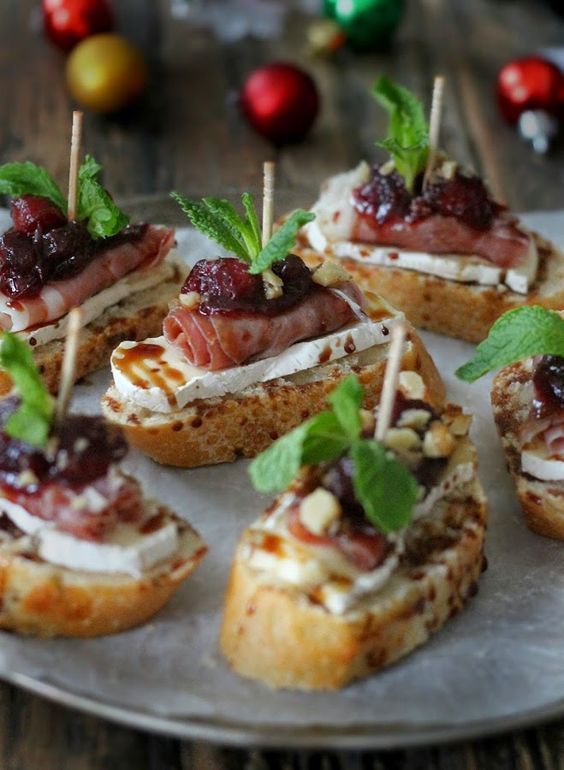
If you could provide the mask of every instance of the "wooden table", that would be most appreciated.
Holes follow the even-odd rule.
[[[375,157],[374,141],[382,135],[386,119],[368,94],[376,74],[386,72],[429,99],[433,74],[443,72],[448,78],[442,136],[444,148],[488,177],[495,192],[518,210],[564,208],[564,163],[561,149],[548,157],[535,156],[498,117],[494,96],[495,74],[508,59],[563,41],[564,25],[541,1],[413,0],[395,47],[385,55],[355,56],[346,52],[331,61],[311,61],[304,52],[305,16],[290,3],[283,33],[276,39],[220,43],[209,29],[171,22],[169,0],[117,0],[120,30],[141,45],[152,66],[151,86],[145,100],[131,113],[110,120],[86,114],[84,146],[104,164],[106,183],[117,197],[150,196],[175,188],[189,194],[228,194],[259,186],[261,161],[275,156],[285,203],[309,204],[324,176],[350,167],[361,158]],[[206,770],[213,768],[329,770],[340,768],[441,768],[554,769],[564,767],[564,725],[550,726],[461,746],[380,754],[334,754],[225,750],[150,736],[60,708],[8,686],[0,685],[0,770],[95,770],[99,769]],[[0,162],[30,159],[48,166],[63,186],[66,179],[71,104],[64,86],[64,58],[47,44],[40,33],[39,3],[28,0],[2,0],[0,12]],[[325,109],[308,141],[276,152],[248,129],[237,111],[235,95],[246,73],[262,62],[282,58],[301,62],[312,72],[320,88]]]

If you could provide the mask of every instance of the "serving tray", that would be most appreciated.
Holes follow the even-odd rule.
[[[244,462],[193,470],[164,469],[132,450],[125,466],[142,481],[147,491],[190,519],[211,546],[211,553],[163,612],[145,627],[113,637],[94,640],[36,640],[0,633],[0,678],[66,705],[140,728],[178,736],[226,743],[294,747],[387,748],[455,740],[517,727],[564,714],[564,545],[532,534],[524,526],[491,419],[489,403],[490,378],[471,386],[456,381],[452,371],[472,354],[472,345],[431,334],[422,334],[445,379],[450,399],[464,405],[475,416],[472,434],[481,456],[480,474],[492,508],[487,543],[489,567],[481,580],[478,596],[423,648],[375,677],[332,694],[277,693],[231,674],[218,653],[216,644],[227,575],[237,536],[259,513],[269,499],[252,491]],[[75,388],[74,409],[94,413],[110,378],[105,369]],[[556,242],[564,243],[564,223],[558,213],[528,215],[528,223]],[[188,228],[179,230],[179,243],[192,260],[215,253],[214,247]]]

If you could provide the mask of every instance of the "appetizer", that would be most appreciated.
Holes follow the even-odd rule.
[[[486,339],[478,347],[472,360],[458,369],[457,376],[470,383],[490,371],[501,369],[494,379],[491,394],[494,415],[508,463],[529,528],[542,535],[564,540],[564,320],[560,314],[538,306],[513,309],[496,321]]]
[[[246,216],[241,217],[227,201],[209,198],[193,203],[173,193],[194,226],[223,246],[231,256],[196,262],[165,319],[162,336],[140,342],[122,342],[110,357],[114,383],[102,400],[105,417],[123,427],[130,442],[158,462],[185,467],[224,462],[256,455],[281,435],[322,409],[326,395],[352,370],[357,371],[366,389],[367,406],[373,405],[381,387],[390,331],[404,316],[376,297],[366,298],[341,267],[328,262],[311,271],[300,258],[291,253],[298,228],[313,216],[298,210],[269,238],[262,239],[253,202],[248,193],[242,196]],[[413,329],[404,350],[404,367],[418,369],[432,385],[433,399],[442,400],[443,390],[439,375]]]
[[[90,637],[122,631],[150,619],[198,564],[208,550],[196,532],[187,523],[158,502],[144,498],[138,482],[118,468],[128,449],[122,434],[99,417],[70,414],[55,420],[54,405],[34,365],[28,344],[6,331],[1,340],[0,364],[13,381],[14,390],[0,402],[0,628],[43,637],[61,636]]]
[[[128,218],[116,205],[98,180],[101,167],[91,156],[87,155],[78,172],[76,210],[69,220],[64,196],[46,169],[31,163],[10,163],[0,167],[0,193],[9,195],[12,226],[0,238],[0,330],[12,331],[33,350],[33,357],[49,390],[57,393],[69,312],[73,306],[82,306],[84,325],[77,360],[77,376],[81,377],[107,363],[112,349],[121,338],[141,338],[157,332],[167,311],[168,301],[178,290],[181,274],[179,266],[169,253],[174,245],[174,230],[143,223],[129,224]],[[0,371],[0,394],[11,388],[8,374]]]
[[[552,245],[527,229],[506,207],[493,199],[483,180],[437,150],[431,144],[422,105],[410,92],[382,76],[375,85],[374,96],[389,114],[389,135],[378,145],[389,153],[389,160],[371,167],[363,161],[357,168],[329,179],[322,187],[320,198],[312,208],[317,217],[304,228],[299,254],[312,266],[325,257],[336,258],[362,287],[375,290],[406,314],[415,325],[476,343],[484,338],[495,319],[514,306],[534,303],[557,309],[564,306],[564,256]]]
[[[277,688],[334,689],[379,670],[419,647],[475,594],[482,567],[487,505],[477,476],[477,454],[467,435],[471,417],[453,404],[439,410],[428,401],[428,391],[418,373],[401,372],[398,391],[393,384],[391,419],[380,441],[373,437],[378,414],[361,409],[364,394],[356,377],[349,376],[329,395],[331,409],[317,415],[278,441],[253,461],[250,471],[254,486],[261,491],[280,493],[261,517],[243,533],[237,548],[228,589],[220,640],[222,652],[235,672]]]

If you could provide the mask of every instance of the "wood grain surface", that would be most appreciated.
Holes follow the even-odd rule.
[[[277,159],[283,205],[309,204],[325,176],[350,167],[362,158],[377,158],[374,142],[382,135],[386,119],[368,93],[376,74],[386,72],[429,99],[434,73],[447,75],[442,141],[446,150],[486,175],[497,194],[518,210],[564,208],[564,155],[560,147],[547,157],[535,156],[511,129],[500,122],[495,101],[495,75],[505,61],[564,41],[564,24],[539,0],[412,0],[396,43],[386,54],[357,56],[345,51],[332,60],[312,61],[305,52],[305,30],[310,17],[289,1],[283,35],[273,40],[246,39],[227,44],[219,41],[209,29],[171,20],[169,0],[115,0],[120,31],[140,44],[151,66],[150,89],[137,108],[115,118],[85,114],[84,146],[105,165],[106,183],[119,199],[159,195],[175,188],[192,195],[225,194],[259,187],[261,162],[270,156]],[[223,749],[151,736],[72,712],[8,686],[0,684],[0,770],[216,770],[388,770],[494,770],[564,769],[564,725],[557,724],[498,738],[450,747],[387,753],[267,752]],[[0,13],[0,162],[29,159],[47,165],[63,186],[66,179],[71,104],[64,83],[64,57],[42,38],[38,0],[1,0]],[[282,57],[302,64],[313,73],[323,96],[323,114],[306,142],[276,151],[251,131],[239,115],[235,95],[247,72],[261,63]]]

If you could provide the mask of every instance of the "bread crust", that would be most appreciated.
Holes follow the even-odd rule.
[[[174,271],[169,279],[143,291],[136,292],[109,308],[80,331],[76,362],[76,376],[78,380],[108,364],[112,351],[122,341],[127,339],[138,340],[161,333],[163,318],[167,315],[169,300],[178,293],[184,276],[180,264],[173,262]],[[33,349],[33,358],[48,389],[53,394],[57,394],[64,352],[64,339],[52,341]],[[11,390],[11,379],[4,371],[0,370],[0,397]]]
[[[180,549],[170,560],[154,568],[141,577],[76,571],[47,563],[26,550],[23,544],[25,538],[0,542],[0,629],[46,638],[60,636],[88,638],[121,632],[145,622],[163,607],[180,584],[196,567],[208,550],[192,527],[161,505],[160,511],[178,523],[180,528]]]
[[[346,258],[334,259],[348,271],[362,290],[376,292],[406,315],[415,326],[475,343],[482,341],[487,335],[493,322],[505,312],[515,307],[533,304],[556,310],[564,309],[564,254],[537,234],[533,234],[540,256],[539,276],[528,295],[523,295],[504,288],[480,286],[475,284],[458,282],[406,269],[369,264]],[[294,251],[312,268],[332,255],[313,251],[302,238],[301,246]]]
[[[529,415],[531,390],[527,395],[526,389],[530,385],[532,373],[532,361],[528,360],[507,366],[497,374],[492,385],[491,402],[497,427],[506,456],[508,468],[514,481],[521,506],[525,516],[527,526],[533,531],[547,537],[564,540],[564,481],[542,481],[522,471],[519,434],[522,425]]]
[[[280,436],[286,433],[314,414],[326,408],[327,396],[351,370],[357,374],[366,391],[365,404],[367,408],[375,407],[380,394],[385,367],[387,346],[379,345],[373,360],[363,364],[363,354],[355,354],[309,371],[316,373],[313,379],[295,375],[250,387],[240,393],[212,399],[198,399],[175,413],[158,414],[139,408],[134,409],[125,402],[115,387],[109,389],[101,401],[105,418],[121,426],[130,444],[160,463],[182,467],[190,467],[234,461],[239,457],[254,457]],[[429,400],[438,406],[444,402],[444,385],[433,362],[416,332],[410,328],[402,368],[419,372],[427,385]]]
[[[231,667],[240,675],[259,680],[273,688],[292,688],[304,690],[334,690],[377,671],[406,655],[424,642],[464,605],[467,599],[476,593],[478,579],[483,568],[483,549],[487,512],[485,497],[479,483],[476,479],[462,490],[460,497],[449,502],[448,521],[453,523],[448,538],[438,536],[435,541],[430,540],[419,561],[404,563],[375,597],[343,615],[332,614],[296,588],[270,582],[259,572],[250,568],[244,556],[249,531],[243,534],[236,553],[227,592],[225,609],[220,638],[220,646]]]

